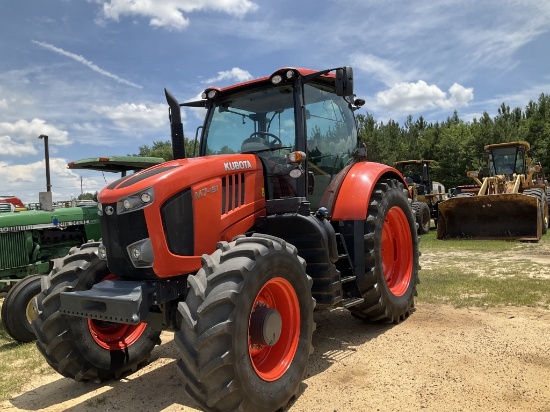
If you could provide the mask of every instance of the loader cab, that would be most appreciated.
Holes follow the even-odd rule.
[[[436,162],[433,160],[408,160],[404,161],[399,161],[394,163],[395,168],[404,176],[405,180],[409,186],[415,185],[416,189],[418,195],[430,195],[433,191],[430,173],[430,168]]]
[[[307,197],[313,209],[318,207],[324,192],[333,178],[345,167],[357,145],[357,133],[353,111],[357,103],[352,101],[351,68],[346,68],[345,75],[340,68],[333,75],[330,70],[319,72],[302,69],[281,69],[269,77],[222,89],[208,88],[203,95],[205,106],[208,110],[202,132],[200,147],[200,156],[242,153],[254,153],[260,158],[265,170],[266,200],[292,196]],[[295,153],[300,153],[302,161],[291,160]]]
[[[486,151],[489,156],[489,172],[490,176],[502,175],[509,176],[520,174],[525,174],[526,170],[526,152],[529,151],[529,147],[522,144],[513,145],[499,144],[486,147]]]

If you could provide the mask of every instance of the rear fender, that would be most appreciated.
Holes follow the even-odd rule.
[[[343,169],[332,182],[325,193],[321,205],[327,208],[332,220],[365,220],[371,195],[375,185],[382,178],[392,178],[401,181],[406,188],[407,185],[403,177],[395,168],[382,164],[370,162],[359,162]]]

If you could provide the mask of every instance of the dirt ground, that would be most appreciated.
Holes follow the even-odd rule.
[[[486,310],[454,309],[446,306],[421,304],[409,319],[399,325],[377,326],[361,323],[342,309],[316,312],[317,331],[314,335],[315,353],[310,357],[307,379],[302,383],[300,395],[287,407],[287,411],[427,411],[550,411],[550,352],[548,342],[550,335],[550,311],[526,308],[506,308]],[[197,406],[183,392],[176,362],[177,352],[171,333],[164,333],[163,345],[155,349],[153,361],[144,369],[128,378],[107,385],[80,384],[55,374],[39,377],[29,382],[21,393],[0,404],[1,411],[194,411]]]

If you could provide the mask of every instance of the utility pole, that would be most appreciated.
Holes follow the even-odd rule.
[[[47,191],[47,192],[51,192],[50,170],[49,159],[49,152],[48,137],[47,135],[43,135],[41,134],[38,138],[44,140],[45,152],[46,175]]]
[[[45,150],[46,177],[46,181],[47,191],[45,192],[39,192],[39,198],[40,206],[42,210],[53,210],[53,205],[51,189],[50,172],[49,157],[48,136],[41,134],[38,138],[44,140]]]

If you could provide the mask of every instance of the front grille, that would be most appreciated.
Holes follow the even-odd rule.
[[[107,251],[108,266],[112,273],[120,277],[136,279],[151,279],[156,277],[151,268],[135,268],[132,263],[128,255],[126,247],[135,242],[149,237],[149,235],[143,210],[135,211],[118,215],[115,213],[111,215],[104,213],[100,218],[100,223],[103,243]],[[104,211],[107,206],[112,206],[116,212],[116,204],[104,204]]]
[[[222,178],[222,204],[221,213],[223,215],[238,207],[243,205],[245,201],[245,178],[244,173],[239,173],[237,174],[229,175]]]
[[[161,208],[161,213],[164,231],[170,252],[176,255],[189,256],[194,254],[194,232],[192,196],[191,190],[187,189],[177,194],[165,202]]]
[[[29,264],[29,254],[27,250],[26,238],[25,231],[19,232],[9,232],[0,234],[0,269],[8,269],[23,266]]]

